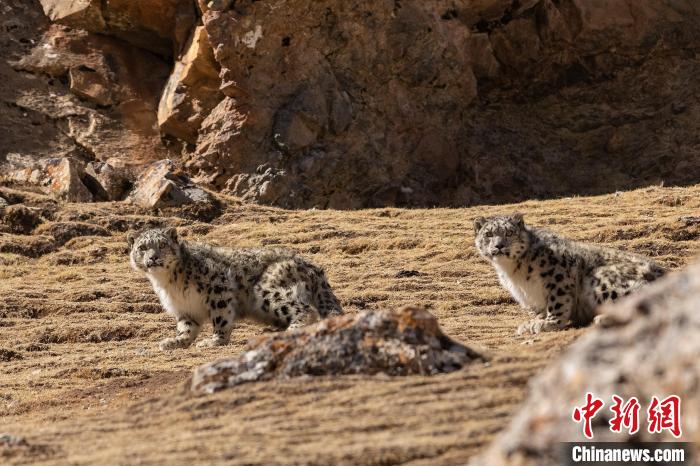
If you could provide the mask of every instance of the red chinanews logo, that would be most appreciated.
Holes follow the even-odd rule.
[[[657,396],[652,396],[647,412],[647,431],[651,434],[661,433],[666,429],[676,438],[680,438],[682,434],[681,425],[681,399],[674,394],[661,400]],[[613,403],[610,409],[614,415],[609,422],[611,432],[620,433],[626,430],[631,436],[640,430],[640,415],[641,405],[637,397],[632,397],[626,401],[617,395],[612,396]],[[592,420],[604,406],[604,401],[589,392],[586,396],[585,403],[581,406],[576,406],[571,416],[575,422],[581,423],[584,436],[589,439],[593,439]]]

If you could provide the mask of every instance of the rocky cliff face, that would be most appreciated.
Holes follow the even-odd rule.
[[[44,75],[54,78],[55,93],[67,102],[59,111],[48,102],[33,106],[16,93],[3,96],[3,101],[33,110],[56,125],[35,124],[69,152],[72,140],[85,157],[128,164],[175,157],[200,182],[253,201],[292,207],[354,208],[385,205],[460,205],[608,191],[653,183],[690,183],[700,181],[700,167],[694,162],[700,150],[700,86],[695,78],[699,71],[700,6],[693,0],[588,0],[374,1],[342,2],[333,0],[239,1],[147,0],[134,7],[127,2],[41,0],[30,7],[15,1],[5,15],[8,32],[17,16],[31,17],[43,35],[18,44],[5,40],[3,46],[15,54],[13,79],[32,89],[46,88]],[[40,146],[19,143],[2,148],[1,158],[9,153],[42,154]],[[37,16],[40,7],[59,27]],[[75,57],[91,57],[85,65]]]

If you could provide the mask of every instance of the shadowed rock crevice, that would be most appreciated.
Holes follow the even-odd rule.
[[[347,315],[331,318],[299,330],[260,337],[250,342],[248,351],[237,357],[203,365],[196,369],[192,381],[192,390],[199,393],[209,393],[247,382],[308,376],[382,373],[393,376],[416,375],[431,375],[458,370],[477,360],[485,361],[485,357],[474,350],[451,339],[442,333],[434,316],[422,308],[405,307],[397,311],[364,311],[356,315]]]

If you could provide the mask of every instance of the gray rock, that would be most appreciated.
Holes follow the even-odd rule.
[[[217,203],[212,195],[199,186],[192,182],[186,174],[176,169],[175,165],[170,159],[165,159],[153,163],[145,168],[128,197],[130,201],[147,208],[178,207],[189,204],[212,204]]]
[[[355,315],[348,314],[328,319],[295,331],[282,332],[261,337],[250,342],[248,351],[236,357],[205,364],[196,369],[192,380],[191,389],[199,393],[210,393],[242,383],[277,378],[283,379],[304,376],[355,374],[376,374],[381,373],[393,376],[416,375],[430,375],[455,371],[477,360],[485,360],[484,356],[472,349],[451,339],[442,333],[434,316],[424,309],[413,307],[405,307],[396,311],[365,311]]]
[[[9,446],[9,447],[24,446],[28,445],[24,437],[19,436],[6,433],[0,433],[0,445]]]

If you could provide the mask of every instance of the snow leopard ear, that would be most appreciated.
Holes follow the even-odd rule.
[[[165,229],[165,232],[166,236],[172,240],[173,242],[177,242],[178,240],[176,228],[172,227]]]
[[[511,218],[514,224],[521,228],[524,228],[524,216],[523,214],[518,212],[511,215]]]
[[[474,221],[474,226],[475,234],[478,234],[479,232],[486,222],[486,218],[484,217],[477,217]]]
[[[137,232],[130,230],[127,234],[127,242],[129,247],[132,247],[135,241],[137,236]]]

